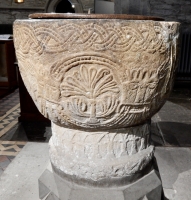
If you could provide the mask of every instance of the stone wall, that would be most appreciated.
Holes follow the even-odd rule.
[[[150,15],[159,16],[169,21],[177,21],[181,22],[183,31],[191,31],[191,1],[189,0],[133,0],[115,0],[115,12],[118,13],[141,14],[146,15]],[[27,18],[30,13],[39,12],[46,12],[47,5],[50,0],[25,0],[25,3],[19,4],[14,3],[14,0],[0,0],[0,24],[8,24],[12,23],[16,19],[20,19]],[[86,11],[90,8],[94,7],[94,0],[81,0],[85,11]]]
[[[150,0],[150,14],[155,16],[157,15],[162,17],[166,20],[171,21],[177,21],[181,22],[183,31],[191,31],[191,1],[189,0]]]
[[[12,24],[14,20],[19,19],[23,19],[28,18],[28,15],[32,13],[39,12],[46,12],[47,7],[48,3],[52,0],[25,0],[25,2],[20,4],[14,3],[14,0],[0,0],[0,24]],[[94,6],[94,0],[81,0],[85,13],[89,8],[93,8]]]
[[[25,0],[25,3],[21,3],[21,4],[14,3],[14,0],[0,0],[0,24],[12,24],[15,19],[21,19],[28,18],[28,16],[30,13],[39,12],[44,12],[45,10],[47,0],[37,0],[39,1],[31,0]]]
[[[136,14],[145,15],[149,15],[158,16],[163,18],[168,21],[176,21],[181,22],[183,31],[191,31],[191,1],[189,0],[115,0],[115,13]]]
[[[11,24],[17,19],[24,19],[28,18],[28,15],[32,13],[34,13],[38,11],[42,12],[44,10],[40,11],[42,10],[31,10],[33,9],[28,10],[16,9],[18,10],[8,9],[4,9],[0,8],[0,24]]]

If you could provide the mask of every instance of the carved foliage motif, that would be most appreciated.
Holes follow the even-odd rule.
[[[89,120],[89,123],[97,123],[99,117],[104,118],[110,116],[115,110],[118,103],[118,97],[119,89],[111,71],[105,67],[99,66],[95,66],[81,65],[78,69],[74,69],[72,73],[65,75],[63,82],[61,85],[61,93],[64,98],[63,101],[67,110],[72,112],[74,116],[75,115],[82,117],[84,117]]]
[[[67,154],[74,155],[71,157],[77,157],[80,159],[97,159],[95,158],[101,159],[120,158],[124,156],[130,156],[134,154],[138,153],[145,149],[149,146],[149,142],[150,128],[146,123],[145,125],[136,127],[124,128],[117,130],[115,129],[110,131],[102,132],[88,132],[77,130],[72,130],[64,129],[60,130],[53,124],[53,130],[57,134],[53,134],[53,138],[52,138],[54,145],[59,147],[62,146],[62,152],[67,155]]]
[[[14,34],[16,51],[21,73],[24,81],[39,110],[46,116],[55,122],[67,125],[95,128],[98,126],[109,127],[121,127],[134,125],[143,122],[161,107],[171,88],[174,70],[175,69],[176,45],[178,37],[178,24],[169,22],[134,21],[118,20],[51,20],[47,21],[43,20],[32,20],[28,21],[17,21],[14,25]]]
[[[149,163],[152,158],[153,154],[153,146],[149,145],[149,137],[150,129],[147,123],[142,126],[138,126],[129,128],[116,129],[108,131],[88,132],[77,130],[63,128],[58,126],[53,123],[52,126],[53,135],[50,142],[50,154],[52,163],[64,172],[70,175],[74,175],[93,180],[97,180],[109,177],[114,177],[116,178],[134,174],[137,173],[145,167]]]

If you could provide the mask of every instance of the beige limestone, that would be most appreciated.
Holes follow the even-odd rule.
[[[104,19],[33,19],[29,20],[17,20],[14,24],[14,40],[19,67],[23,80],[29,92],[40,112],[52,121],[53,136],[50,142],[50,155],[52,164],[64,173],[89,180],[98,181],[105,178],[121,178],[141,172],[149,163],[153,156],[153,147],[149,142],[149,125],[145,122],[162,107],[171,90],[176,67],[177,45],[179,24],[175,22],[167,22],[134,20]]]
[[[55,166],[66,174],[71,175],[77,176],[79,178],[83,178],[95,181],[104,179],[115,178],[120,178],[124,177],[129,176],[136,173],[140,173],[151,160],[153,156],[153,146],[149,144],[150,130],[149,125],[146,124],[144,125],[133,127],[128,128],[114,129],[106,131],[97,131],[93,132],[64,128],[53,123],[52,124],[52,132],[53,134],[49,143],[50,145],[50,155],[51,161]]]
[[[118,20],[88,20],[84,19],[68,20],[67,19],[59,20],[17,20],[14,25],[14,40],[20,71],[27,88],[35,103],[42,114],[58,124],[68,127],[80,127],[96,129],[97,127],[106,128],[118,128],[130,126],[142,123],[149,118],[160,109],[169,93],[172,86],[172,80],[175,69],[176,53],[177,51],[176,46],[178,35],[178,24],[170,22],[138,21]]]

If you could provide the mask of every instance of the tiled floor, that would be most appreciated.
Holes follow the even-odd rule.
[[[20,110],[19,97],[19,92],[17,88],[14,92],[5,97],[1,99],[0,100],[0,176],[6,168],[15,157],[21,150],[27,142],[17,141],[8,141],[2,140],[2,137],[10,130],[16,125],[18,124],[18,120],[17,119],[19,115]]]
[[[22,149],[26,143],[27,142],[11,141],[0,141],[0,176],[6,168],[15,157]]]
[[[18,103],[17,105],[13,105],[13,107],[9,110],[2,116],[0,118],[0,137],[2,136],[15,125],[19,122],[18,121],[17,119],[19,115],[20,110],[20,106]]]
[[[19,89],[16,89],[14,92],[5,97],[1,99],[0,100],[0,119],[1,121],[1,117],[5,115],[6,113],[7,112],[12,109],[12,108],[18,104],[19,104]]]
[[[15,156],[19,153],[26,143],[27,142],[13,141],[0,141],[0,155],[3,156]]]
[[[51,137],[51,132],[50,125],[46,123],[40,122],[22,123],[18,122],[19,112],[20,112],[19,95],[19,91],[17,88],[14,92],[5,97],[1,99],[0,100],[0,176],[6,168],[14,158],[22,149],[27,142],[27,141],[31,140],[41,142],[48,142],[50,137]],[[44,138],[38,138],[32,139],[26,135],[30,135],[30,131],[32,136],[33,131],[38,132],[42,135],[44,134]]]

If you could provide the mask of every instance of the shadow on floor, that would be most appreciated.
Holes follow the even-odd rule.
[[[1,140],[8,141],[29,141],[44,142],[48,142],[52,134],[51,129],[51,124],[47,122],[21,122],[17,124],[12,128],[8,131],[7,130],[6,134],[1,137]]]
[[[2,98],[0,98],[0,117],[4,115],[11,109],[18,104],[19,104],[20,100],[19,102],[19,91],[17,88],[15,91],[8,95]]]
[[[168,122],[164,121],[166,122],[158,122],[158,126],[159,130],[160,131],[163,138],[164,144],[164,146],[168,146],[183,147],[191,147],[191,124],[186,123],[172,122]],[[159,146],[158,144],[157,146]]]
[[[183,83],[175,84],[175,85],[171,93],[169,99],[168,97],[168,101],[169,101],[178,105],[182,106],[187,109],[191,110],[191,82],[187,82],[189,83]]]

